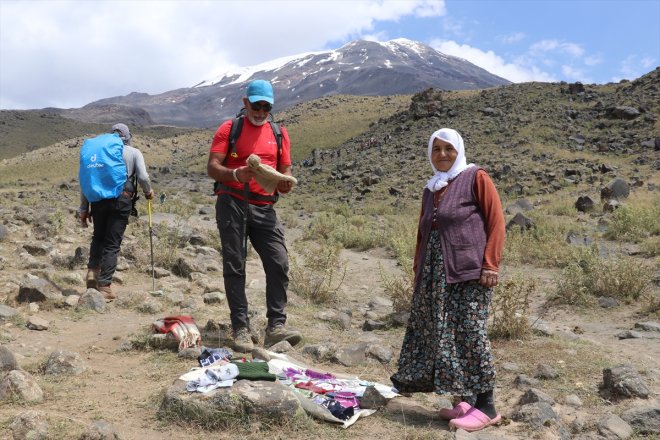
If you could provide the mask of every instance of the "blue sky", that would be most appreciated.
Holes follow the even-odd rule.
[[[20,109],[52,107],[80,107],[97,99],[137,92],[155,94],[196,84],[228,70],[259,64],[277,58],[308,52],[335,49],[357,38],[385,41],[397,38],[406,38],[427,44],[444,53],[460,57],[514,82],[536,81],[602,83],[636,78],[660,65],[660,0],[507,0],[269,0],[232,1],[228,0],[96,0],[0,0],[0,109]]]

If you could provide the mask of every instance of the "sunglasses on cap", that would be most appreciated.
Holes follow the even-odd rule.
[[[258,111],[263,110],[269,113],[272,109],[272,104],[271,104],[267,102],[250,102],[250,106],[253,111]]]

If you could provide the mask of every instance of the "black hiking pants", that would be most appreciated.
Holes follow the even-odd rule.
[[[286,322],[285,306],[287,302],[288,274],[289,267],[283,227],[277,220],[276,212],[273,205],[262,206],[249,204],[246,232],[252,245],[260,257],[266,276],[266,301],[268,326]],[[228,194],[219,194],[216,203],[216,220],[220,236],[222,249],[224,286],[230,311],[231,324],[234,330],[249,328],[248,303],[245,291],[246,273],[243,258],[243,214],[245,202]]]
[[[91,211],[94,228],[89,257],[88,268],[93,269],[100,269],[98,284],[102,286],[111,284],[113,275],[116,270],[119,251],[132,208],[132,199],[124,195],[120,195],[117,199],[105,199],[91,204]]]

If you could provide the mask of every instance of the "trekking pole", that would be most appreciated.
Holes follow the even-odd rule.
[[[249,199],[248,201],[249,193],[249,184],[245,182],[243,189],[244,200],[243,219],[243,229],[242,233],[243,249],[243,270],[246,271],[247,251],[247,225],[248,219]]]
[[[152,285],[152,292],[155,292],[155,275],[154,264],[153,241],[153,237],[152,218],[151,199],[147,199],[148,212],[149,228],[150,247],[151,261]]]

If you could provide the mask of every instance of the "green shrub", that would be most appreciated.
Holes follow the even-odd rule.
[[[651,237],[642,243],[641,242],[641,247],[644,253],[649,257],[656,257],[660,255],[660,235]]]
[[[588,252],[582,253],[581,258],[575,260],[564,269],[556,281],[556,299],[563,303],[584,306],[594,303],[595,298],[602,296],[613,297],[628,302],[639,299],[648,289],[651,281],[651,271],[649,267],[638,259],[626,256],[620,256],[613,258],[603,258],[598,255],[598,250],[594,247]]]
[[[381,282],[385,291],[393,302],[393,309],[397,312],[402,312],[409,311],[411,304],[414,287],[414,273],[412,269],[412,265],[404,268],[404,275],[402,276],[391,275],[386,272],[381,264],[379,267]]]
[[[506,339],[526,339],[531,333],[531,328],[528,319],[528,315],[530,303],[530,296],[536,288],[536,280],[518,276],[508,280],[504,281],[496,287],[492,301],[491,310],[492,322],[490,328],[489,333],[493,338]]]
[[[390,233],[390,239],[389,246],[393,250],[397,262],[403,271],[403,275],[398,276],[388,274],[381,265],[379,270],[381,282],[386,292],[392,300],[394,310],[398,312],[409,310],[412,299],[414,284],[413,262],[416,242],[416,238],[417,224],[400,218],[391,218],[388,222]]]
[[[290,256],[291,269],[289,273],[291,289],[299,295],[316,303],[322,304],[334,302],[346,274],[346,264],[340,257],[341,248],[332,242],[323,241],[317,246],[304,245],[299,248],[300,257]]]
[[[366,250],[387,245],[388,241],[386,230],[382,223],[377,220],[379,218],[362,215],[353,215],[348,217],[342,214],[323,212],[315,217],[303,234],[303,240],[329,240],[340,244],[346,249]]]
[[[566,240],[567,233],[574,229],[575,225],[565,219],[560,219],[536,214],[533,219],[535,227],[525,231],[515,227],[507,231],[506,240],[503,256],[503,261],[510,265],[531,264],[543,267],[563,267],[570,263],[573,249]]]
[[[609,225],[605,235],[609,239],[637,242],[648,239],[650,235],[660,235],[660,223],[658,220],[660,217],[660,202],[656,201],[650,205],[638,207],[630,206],[622,206],[612,213]]]

